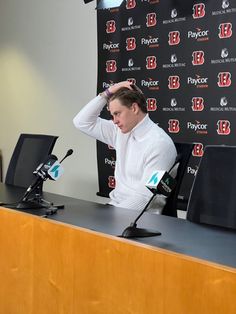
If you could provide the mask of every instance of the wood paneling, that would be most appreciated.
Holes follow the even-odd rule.
[[[236,309],[235,295],[236,291],[236,269],[229,268],[214,264],[131,241],[106,235],[6,209],[0,209],[0,216],[0,313],[9,314],[79,314],[145,314],[204,314],[219,313],[236,314]]]

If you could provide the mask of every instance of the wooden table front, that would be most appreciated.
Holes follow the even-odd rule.
[[[236,314],[236,269],[219,265],[166,250],[100,233],[63,223],[8,209],[0,208],[0,313],[5,314],[131,314],[217,314]]]

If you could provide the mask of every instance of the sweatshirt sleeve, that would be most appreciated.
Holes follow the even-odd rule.
[[[73,122],[76,128],[77,128],[84,133],[106,144],[110,145],[115,148],[115,142],[116,138],[117,128],[111,120],[102,119],[99,116],[103,108],[106,104],[106,99],[99,95],[93,99],[74,117]]]

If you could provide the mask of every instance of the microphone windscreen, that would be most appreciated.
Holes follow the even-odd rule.
[[[155,171],[152,175],[151,177],[146,184],[146,187],[154,194],[161,194],[167,196],[169,196],[172,191],[176,185],[176,181],[168,172],[164,171],[160,170],[162,171]]]
[[[67,153],[67,156],[69,156],[73,154],[73,149],[69,149]]]

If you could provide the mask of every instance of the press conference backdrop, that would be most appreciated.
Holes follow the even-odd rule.
[[[235,91],[236,77],[236,0],[216,0],[202,1],[180,0],[125,0],[120,8],[98,11],[98,92],[121,80],[130,80],[138,85],[143,91],[147,98],[147,107],[150,117],[171,136],[175,142],[194,142],[195,144],[184,180],[184,185],[180,193],[182,198],[187,198],[201,157],[206,144],[220,144],[235,145],[236,111],[236,95]],[[115,161],[115,150],[98,141],[97,148],[99,179],[99,195],[107,196],[110,191],[115,187],[114,171]],[[110,119],[109,113],[105,108],[102,113],[103,118]]]

